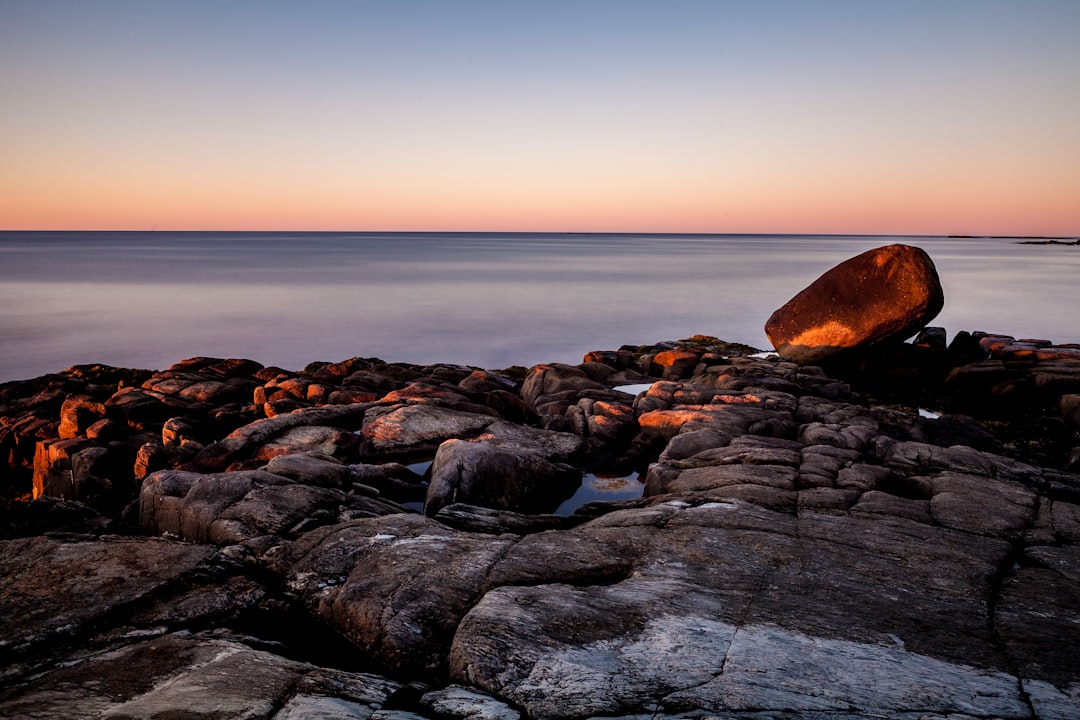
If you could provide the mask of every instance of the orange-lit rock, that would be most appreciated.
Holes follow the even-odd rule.
[[[259,448],[254,455],[259,460],[269,460],[278,456],[299,453],[318,452],[333,456],[349,454],[359,443],[359,438],[353,433],[333,427],[313,425],[291,428],[275,439]]]
[[[832,268],[774,312],[765,325],[766,334],[782,358],[803,364],[813,364],[844,350],[869,347],[890,340],[901,340],[912,335],[934,318],[944,306],[944,296],[934,264],[925,251],[911,246],[896,244],[867,251]]]
[[[159,442],[144,443],[137,451],[133,469],[134,476],[140,480],[144,478],[153,472],[168,468],[172,460],[170,453]]]
[[[639,425],[643,432],[668,438],[675,436],[680,432],[684,425],[693,420],[709,419],[709,410],[703,406],[690,407],[686,406],[675,410],[652,410],[642,414],[638,419]]]
[[[74,499],[78,497],[73,465],[73,459],[79,452],[96,446],[94,442],[79,438],[70,438],[42,441],[38,442],[34,458],[33,497],[37,498],[46,495],[59,498]]]
[[[409,400],[422,401],[442,401],[451,403],[460,402],[468,402],[467,398],[460,394],[446,388],[417,381],[407,383],[404,387],[386,394],[382,399],[385,403],[397,403]]]
[[[591,438],[600,438],[606,440],[615,440],[634,431],[634,413],[632,407],[626,404],[608,402],[597,400],[583,399],[578,406],[581,410],[586,423],[587,436]]]
[[[361,434],[369,449],[375,453],[414,452],[435,448],[442,442],[452,438],[471,437],[477,435],[496,421],[489,415],[465,412],[433,405],[409,405],[396,407],[380,408],[372,411],[365,419]]]
[[[83,396],[72,396],[65,399],[60,411],[60,422],[58,433],[60,438],[68,439],[85,435],[86,429],[105,416],[105,406],[89,397]]]
[[[659,352],[652,358],[650,371],[651,375],[658,375],[666,379],[676,379],[689,377],[701,359],[702,353],[684,349],[674,349]]]

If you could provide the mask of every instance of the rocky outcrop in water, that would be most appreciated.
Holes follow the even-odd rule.
[[[357,359],[290,372],[239,360],[192,359],[160,373],[87,367],[0,388],[6,490],[0,556],[0,717],[504,718],[705,717],[1071,718],[1080,713],[1080,573],[1080,490],[1075,347],[965,332],[950,345],[932,331],[869,364],[819,368],[770,357],[743,357],[711,338],[589,354],[581,365],[539,365],[524,373],[400,365]],[[552,515],[582,472],[639,473],[642,497],[592,502]]]
[[[852,353],[893,341],[904,341],[929,323],[942,309],[944,302],[942,287],[934,265],[927,253],[919,248],[897,244],[874,249],[843,262],[826,272],[772,314],[765,325],[765,332],[782,358],[803,364],[818,363],[841,352]]]

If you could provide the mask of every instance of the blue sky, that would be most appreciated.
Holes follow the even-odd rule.
[[[1070,234],[1080,233],[1080,3],[1074,2],[377,2],[6,2],[0,3],[0,93],[6,100],[0,123],[0,228],[568,230]]]

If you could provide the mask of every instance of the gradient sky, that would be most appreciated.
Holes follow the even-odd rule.
[[[489,1],[205,2],[0,0],[0,229],[473,230],[1077,235],[1080,225],[1080,2],[953,0],[758,2],[720,0],[516,2]]]

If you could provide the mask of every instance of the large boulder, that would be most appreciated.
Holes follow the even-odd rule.
[[[924,250],[911,246],[896,244],[867,251],[830,269],[771,315],[765,326],[765,332],[781,357],[802,364],[817,363],[842,351],[865,348],[893,340],[902,340],[916,333],[939,313],[944,303],[943,291],[933,262]]]

